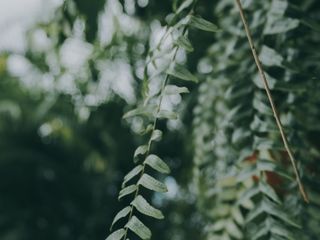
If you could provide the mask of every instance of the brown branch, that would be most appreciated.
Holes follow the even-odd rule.
[[[296,161],[291,150],[290,146],[289,146],[287,138],[282,126],[278,113],[273,100],[267,80],[261,63],[256,51],[248,24],[244,14],[242,6],[240,0],[236,0],[236,1],[245,30],[248,41],[255,61],[257,67],[259,71],[259,74],[268,98],[279,130],[281,135],[282,140],[285,148],[289,156],[291,163],[293,167],[296,178],[300,192],[305,202],[309,202],[307,195],[302,184],[298,169],[297,168]]]

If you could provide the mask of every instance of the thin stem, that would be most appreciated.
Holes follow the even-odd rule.
[[[273,112],[274,117],[276,121],[278,128],[279,129],[284,146],[289,156],[291,163],[293,167],[296,178],[300,192],[305,202],[309,202],[308,198],[303,186],[296,163],[296,161],[291,150],[290,146],[289,146],[287,138],[282,126],[278,113],[273,100],[267,80],[262,65],[258,56],[255,48],[250,30],[246,19],[244,13],[240,0],[236,0],[236,1],[245,30],[248,41],[257,67],[259,71],[259,73],[261,80],[262,81]]]

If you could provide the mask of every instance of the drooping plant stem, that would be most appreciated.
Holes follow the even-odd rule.
[[[271,106],[274,117],[276,121],[277,126],[280,132],[281,137],[285,148],[287,152],[291,162],[295,175],[299,190],[305,202],[309,203],[308,197],[304,189],[297,166],[296,161],[294,157],[291,149],[288,142],[287,137],[281,123],[278,112],[274,103],[265,73],[260,60],[256,51],[250,30],[246,19],[244,13],[242,5],[240,1],[241,0],[236,0],[236,4],[239,10],[240,16],[243,23],[248,41],[257,67],[259,72],[260,78],[263,83],[269,102]]]

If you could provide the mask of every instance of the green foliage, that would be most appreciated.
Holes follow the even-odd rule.
[[[151,1],[92,1],[75,0],[65,2],[55,10],[55,17],[49,21],[40,23],[28,32],[28,51],[22,55],[32,70],[18,79],[11,77],[6,65],[11,53],[1,54],[0,59],[0,106],[0,196],[0,238],[5,240],[26,239],[99,239],[106,235],[105,222],[110,223],[110,233],[106,240],[150,239],[257,240],[315,240],[320,235],[319,144],[319,61],[319,2],[315,0],[301,1],[289,0],[255,1],[251,0],[241,1],[281,120],[298,163],[299,170],[311,203],[304,203],[297,189],[295,175],[284,147],[264,87],[252,58],[247,38],[234,0],[199,1],[195,0]],[[88,57],[77,71],[65,66],[61,56],[69,42],[75,39],[91,50]],[[132,97],[128,98],[115,87],[123,74],[125,79],[131,79]],[[32,40],[37,31],[48,37],[50,45],[40,51]],[[108,13],[107,40],[103,39],[101,19]],[[65,81],[71,84],[71,89],[59,86]],[[28,74],[36,80],[28,86]],[[109,81],[110,89],[106,89],[106,74]],[[52,89],[45,87],[52,78]],[[165,219],[161,222],[155,223],[154,219]],[[171,186],[177,190],[168,193]],[[130,22],[132,29],[125,26]],[[172,174],[177,181],[167,175]]]

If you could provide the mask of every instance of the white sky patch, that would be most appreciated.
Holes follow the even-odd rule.
[[[75,73],[79,72],[82,67],[88,60],[93,50],[93,49],[92,45],[79,39],[73,38],[68,38],[63,44],[60,50],[60,56],[62,65],[66,67],[70,72]]]
[[[8,50],[15,52],[24,52],[26,49],[26,45],[25,36],[26,30],[40,18],[44,19],[51,15],[54,8],[62,3],[62,0],[16,0],[4,1],[0,1],[0,51]]]
[[[124,99],[129,103],[135,103],[135,96],[133,86],[134,81],[133,77],[131,73],[131,66],[123,60],[116,60],[114,61],[106,61],[98,67],[101,72],[101,76],[98,87],[97,91],[99,96],[103,96],[104,94],[109,95],[108,93],[110,89],[112,90]]]

